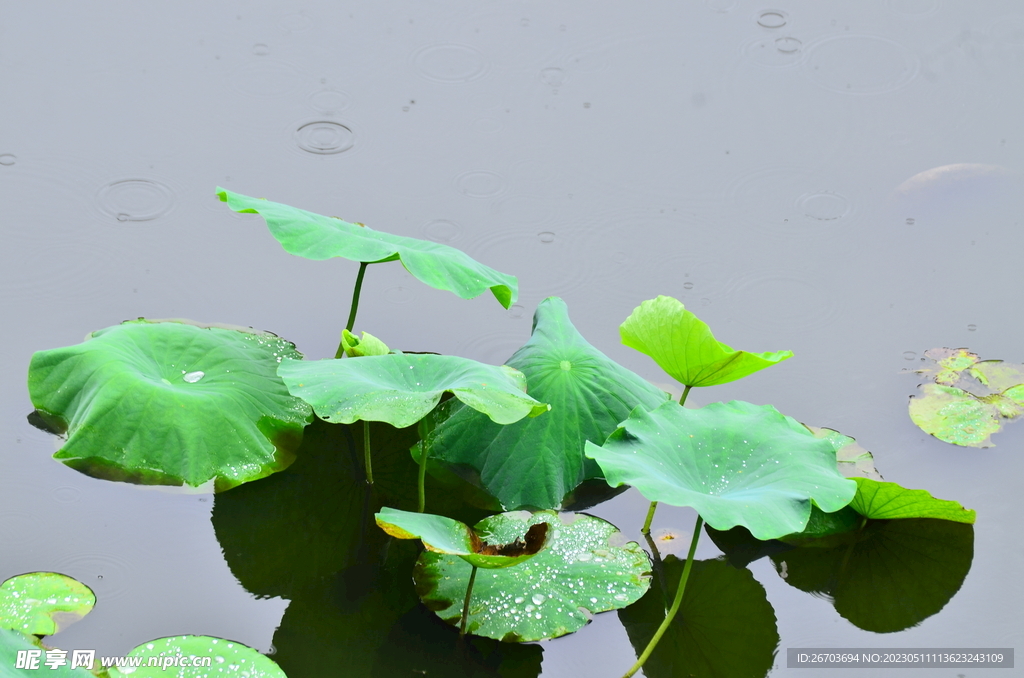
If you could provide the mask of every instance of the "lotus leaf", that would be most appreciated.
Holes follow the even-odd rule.
[[[728,403],[713,403],[699,409],[688,409],[670,401],[649,412],[637,407],[601,447],[588,442],[586,454],[599,462],[610,485],[632,484],[649,500],[695,508],[710,526],[722,531],[743,524],[759,539],[771,539],[803,530],[809,518],[812,501],[828,513],[848,505],[856,491],[855,483],[838,475],[834,448],[830,442],[815,438],[807,428],[771,407],[735,401]]]
[[[0,584],[0,628],[14,629],[25,633],[43,636],[54,634],[83,617],[91,611],[96,601],[94,593],[87,586],[68,576],[50,572],[34,572],[13,577]]]
[[[313,260],[341,257],[358,262],[376,263],[398,260],[417,279],[434,288],[452,292],[464,299],[472,299],[489,289],[505,309],[516,301],[518,293],[516,278],[484,266],[459,250],[442,244],[390,234],[332,217],[323,216],[285,205],[234,193],[218,187],[217,192],[220,199],[236,212],[261,214],[271,232],[287,252]]]
[[[239,643],[213,637],[185,635],[154,640],[132,649],[126,656],[143,658],[143,666],[129,670],[119,670],[115,667],[109,668],[110,678],[121,678],[129,675],[133,678],[206,678],[212,675],[246,678],[288,678],[274,661],[253,649]],[[211,667],[175,665],[176,671],[168,672],[165,666],[145,666],[149,658],[161,658],[165,661],[178,656],[202,658],[212,657]],[[173,665],[167,662],[168,667]]]
[[[906,489],[895,483],[877,481],[865,478],[855,478],[858,488],[857,494],[849,506],[868,519],[894,519],[931,518],[963,523],[972,524],[976,521],[976,511],[965,509],[959,502],[936,499],[928,491]]]
[[[828,428],[807,427],[817,438],[829,441],[836,451],[837,467],[840,473],[845,477],[851,478],[858,477],[865,477],[881,481],[882,477],[874,465],[873,455],[857,443],[855,439]]]
[[[991,447],[991,434],[999,431],[1006,420],[1015,419],[1024,413],[1024,366],[997,360],[980,361],[979,356],[964,349],[934,348],[924,352],[936,364],[914,371],[932,377],[935,383],[926,383],[918,387],[923,395],[910,398],[909,411],[912,421],[924,431],[945,442],[963,446]]]
[[[400,353],[351,359],[332,359],[317,361],[288,360],[282,363],[278,372],[292,394],[311,404],[319,417],[337,423],[352,423],[358,420],[387,422],[398,428],[409,426],[420,420],[437,405],[445,391],[450,391],[460,400],[499,424],[508,424],[529,416],[536,416],[548,411],[548,406],[526,395],[526,379],[521,373],[509,367],[486,365],[466,358],[429,354],[404,354]]]
[[[869,521],[855,538],[830,548],[798,548],[771,557],[778,574],[791,586],[831,600],[839,614],[859,628],[877,633],[889,633],[912,627],[940,611],[960,588],[970,569],[973,556],[973,526],[950,521],[920,518],[901,520]]]
[[[4,678],[38,678],[41,674],[51,678],[97,678],[94,674],[82,667],[71,668],[70,663],[47,665],[47,647],[43,645],[32,635],[0,627],[0,665]],[[19,652],[38,652],[33,667],[19,667],[19,659],[26,661],[27,655],[19,656]],[[69,653],[63,657],[69,658],[72,654]]]
[[[281,359],[302,357],[291,343],[271,334],[199,326],[182,321],[138,320],[93,332],[83,344],[35,353],[30,364],[28,384],[33,405],[55,433],[67,433],[67,442],[54,456],[70,466],[95,477],[149,484],[198,486],[212,479],[218,491],[269,475],[290,465],[306,424],[313,418],[309,405],[290,394],[276,372]]]
[[[582,514],[557,514],[551,510],[536,513],[514,512],[488,517],[473,528],[496,543],[508,543],[522,538],[530,527],[542,522],[549,525],[551,532],[547,547],[528,562],[509,568],[480,571],[472,591],[467,628],[469,633],[514,642],[549,639],[573,632],[584,626],[594,613],[625,607],[639,599],[650,587],[650,562],[646,554],[635,542],[619,545],[624,540],[616,527],[603,520]],[[425,604],[441,618],[453,625],[460,623],[467,585],[473,567],[458,557],[426,551],[419,558],[414,573],[418,593]]]
[[[694,561],[678,615],[674,618],[665,635],[643,667],[644,675],[650,678],[673,678],[684,676],[723,678],[738,676],[765,676],[772,667],[774,652],[779,642],[775,613],[762,586],[748,570],[735,568],[721,560]],[[617,613],[639,657],[665,616],[664,600],[673,598],[685,562],[670,555],[663,563],[664,574],[658,574],[650,592],[634,605]]]
[[[791,351],[758,354],[735,350],[716,340],[707,324],[700,320],[679,301],[668,296],[660,296],[644,302],[619,326],[622,343],[651,357],[665,372],[687,387],[711,386],[733,381],[792,357]]]
[[[350,357],[385,355],[391,352],[384,342],[364,331],[361,337],[357,337],[346,329],[342,333],[342,346],[346,355]]]
[[[495,542],[489,533],[477,534],[468,525],[443,516],[408,512],[385,507],[375,516],[377,525],[391,536],[401,539],[420,539],[428,552],[458,556],[472,565],[488,569],[503,568],[517,565],[534,557],[544,546],[548,538],[548,523],[538,523],[531,526],[523,536],[510,542]]]
[[[652,408],[667,400],[667,395],[598,351],[581,336],[570,322],[565,302],[553,296],[541,302],[536,311],[531,339],[505,363],[526,375],[533,396],[552,405],[550,414],[503,427],[494,424],[468,407],[455,408],[448,419],[439,424],[428,440],[431,457],[457,467],[468,467],[478,473],[481,485],[498,499],[504,508],[558,508],[566,494],[585,480],[603,476],[599,467],[582,456],[586,440],[603,441],[637,404]]]

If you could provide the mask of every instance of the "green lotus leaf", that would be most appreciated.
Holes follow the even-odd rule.
[[[895,483],[877,481],[865,478],[854,478],[859,490],[849,506],[863,516],[872,519],[895,519],[930,518],[970,524],[976,521],[976,512],[965,508],[958,502],[934,498],[928,491],[906,489]]]
[[[489,289],[505,309],[516,301],[518,293],[516,278],[484,266],[461,251],[443,244],[390,234],[332,217],[323,216],[285,205],[234,193],[218,187],[217,196],[236,212],[258,214],[264,218],[271,232],[287,252],[313,260],[341,257],[357,262],[376,263],[398,260],[417,279],[434,288],[452,292],[464,299],[475,298]]]
[[[100,673],[94,674],[82,667],[71,668],[72,653],[54,653],[52,663],[47,665],[49,648],[32,635],[0,627],[0,671],[5,678],[37,678],[43,674],[49,678],[95,678],[100,675],[106,675]],[[22,662],[33,661],[29,666],[19,665],[19,658]],[[30,659],[27,653],[35,653]],[[19,652],[26,653],[19,656]]]
[[[767,675],[773,664],[774,653],[779,641],[776,616],[763,587],[748,570],[735,568],[721,560],[704,560],[693,563],[679,611],[643,668],[643,674],[649,678],[680,678],[684,676],[698,676],[705,678],[757,677]],[[638,656],[643,652],[655,631],[665,618],[665,601],[673,600],[685,561],[668,555],[649,593],[634,605],[617,613]]]
[[[735,350],[716,340],[707,324],[700,320],[679,301],[668,296],[659,296],[655,299],[645,301],[619,326],[622,343],[651,357],[665,372],[684,385],[692,387],[717,385],[733,381],[792,357],[791,351],[758,354]]]
[[[332,359],[317,361],[288,360],[282,363],[278,372],[292,394],[311,404],[319,417],[337,423],[352,423],[358,420],[385,421],[400,429],[414,424],[433,409],[446,391],[499,424],[509,424],[528,416],[537,416],[547,411],[548,406],[526,395],[526,378],[510,367],[486,365],[466,358],[429,354],[405,354],[399,353],[353,359]]]
[[[911,397],[909,405],[910,418],[919,428],[942,441],[962,446],[979,447],[992,447],[991,435],[1001,429],[1005,419],[1015,418],[1024,412],[1024,402],[1018,402],[1018,397],[1008,397],[1000,394],[978,397],[960,388],[929,383],[918,386],[923,395]]]
[[[980,361],[979,356],[964,349],[936,348],[925,351],[925,356],[934,361],[933,365],[914,371],[932,378],[934,382],[918,386],[923,395],[911,397],[909,405],[910,418],[919,428],[945,442],[962,446],[991,447],[991,434],[998,432],[1006,421],[1018,418],[1024,411],[1024,366],[997,360]]]
[[[309,405],[290,394],[276,372],[282,358],[302,358],[291,343],[271,334],[199,326],[182,321],[139,320],[93,332],[83,344],[34,353],[27,378],[32,404],[54,432],[67,433],[67,442],[54,456],[73,468],[96,477],[146,484],[199,486],[212,479],[218,492],[268,475],[290,465],[306,424],[313,418]]]
[[[185,635],[154,640],[132,649],[125,657],[137,657],[143,659],[143,667],[120,670],[115,667],[109,669],[110,678],[120,678],[128,676],[135,678],[207,678],[212,675],[245,678],[288,678],[274,661],[255,650],[239,643],[209,636]],[[178,665],[174,663],[180,656],[182,663],[210,659],[210,666]],[[146,666],[151,658],[162,663],[156,666]]]
[[[836,451],[837,469],[846,478],[862,477],[871,478],[875,480],[882,480],[882,476],[875,467],[872,453],[856,443],[855,439],[832,429],[809,426],[807,428],[818,438],[830,442]]]
[[[600,464],[610,485],[630,484],[638,489],[648,500],[695,508],[711,527],[724,531],[738,525],[746,526],[758,539],[771,539],[803,530],[810,516],[812,501],[826,512],[836,511],[850,503],[857,486],[837,473],[834,447],[827,441],[816,438],[807,428],[769,406],[756,406],[745,402],[713,403],[699,409],[686,409],[670,401],[651,411],[637,407],[601,447],[588,442],[586,454]]]
[[[541,302],[536,311],[531,339],[505,363],[526,375],[533,396],[552,405],[550,414],[501,427],[467,407],[455,408],[448,419],[438,425],[428,439],[430,456],[457,467],[473,469],[481,483],[507,509],[528,508],[558,508],[566,494],[586,480],[603,476],[599,467],[582,456],[586,440],[603,441],[637,404],[653,409],[669,396],[598,351],[581,336],[569,320],[566,303],[555,296]]]
[[[530,527],[542,522],[548,524],[551,532],[547,547],[528,562],[509,568],[482,571],[477,574],[471,596],[467,629],[469,633],[512,642],[543,640],[571,633],[584,626],[594,613],[625,607],[639,599],[649,589],[651,565],[647,555],[635,542],[626,543],[617,528],[606,521],[583,514],[557,514],[551,510],[536,513],[520,512],[504,513],[484,519],[473,528],[496,543],[509,543],[522,538]],[[425,551],[421,555],[414,570],[414,578],[420,599],[442,619],[453,625],[460,624],[463,604],[472,566],[461,558]]]
[[[548,526],[545,522],[534,525],[521,537],[516,537],[512,542],[496,542],[490,533],[476,534],[468,525],[443,516],[421,513],[408,512],[385,507],[375,515],[377,525],[391,536],[401,539],[420,539],[428,552],[458,556],[472,565],[487,569],[505,568],[516,565],[532,558],[543,548],[548,539]]]
[[[96,602],[95,595],[89,587],[66,575],[49,572],[34,572],[13,577],[0,584],[0,628],[8,628],[35,635],[46,636],[54,634],[83,617],[91,611]]]
[[[342,346],[347,356],[352,357],[385,355],[391,352],[384,342],[364,331],[361,337],[357,337],[347,329],[343,329],[342,336]]]
[[[859,628],[877,633],[890,633],[912,627],[940,611],[962,586],[972,564],[974,533],[971,525],[944,520],[918,519],[869,521],[853,538],[829,548],[797,548],[771,557],[777,572],[789,585],[831,601],[840,615]]]

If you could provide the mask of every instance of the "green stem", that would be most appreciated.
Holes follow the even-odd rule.
[[[647,535],[650,533],[650,529],[657,506],[658,502],[652,501],[650,505],[649,510],[647,514],[645,522],[641,530],[642,535]]]
[[[681,605],[688,577],[691,570],[693,559],[703,523],[702,517],[698,515],[688,555],[673,603],[664,620],[657,630],[645,649],[636,662],[622,677],[627,678],[631,677],[642,667],[653,651],[673,620]]]
[[[679,402],[680,406],[683,406],[688,394],[692,387],[693,386],[687,385],[681,395]]]
[[[427,467],[428,449],[425,437],[421,443],[421,454],[418,477],[418,511],[421,513],[425,512],[425,478]]]
[[[371,457],[370,432],[369,421],[364,420],[364,453],[366,477],[367,484],[371,485],[374,483],[373,479]]]
[[[469,607],[473,587],[478,568],[474,564],[468,584],[462,612],[462,616],[459,634],[461,638],[465,635],[468,621]]]
[[[350,310],[350,314],[347,323],[346,329],[350,332],[352,332],[358,308],[359,298],[362,284],[366,268],[370,262],[360,262],[360,266],[355,285]],[[341,358],[344,354],[343,344],[340,341],[336,353],[335,358]]]

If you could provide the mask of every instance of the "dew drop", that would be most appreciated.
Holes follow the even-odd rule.
[[[533,594],[532,599],[533,603],[537,605],[541,605],[546,599],[545,595],[537,593],[539,594]]]
[[[186,382],[191,383],[195,383],[201,380],[206,374],[202,371],[194,371],[183,375],[182,379]]]
[[[526,598],[522,597],[517,597],[513,600],[516,604],[520,604],[524,602]]]

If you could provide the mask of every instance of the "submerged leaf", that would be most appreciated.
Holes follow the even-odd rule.
[[[545,413],[549,408],[526,394],[526,379],[520,372],[505,366],[494,366],[455,356],[399,353],[351,359],[332,359],[317,361],[288,360],[282,363],[278,372],[292,394],[311,404],[319,417],[335,423],[352,423],[358,420],[385,421],[398,428],[409,426],[420,420],[438,404],[444,392],[451,391],[455,397],[499,424],[508,424]]]
[[[637,407],[601,447],[588,442],[586,454],[599,462],[610,485],[632,484],[649,500],[694,508],[713,529],[725,530],[741,524],[760,539],[771,539],[803,530],[810,515],[812,501],[825,511],[836,511],[850,503],[857,486],[837,473],[834,447],[829,442],[815,438],[807,428],[771,407],[735,401],[728,403],[713,403],[699,409],[686,409],[671,401],[649,412]]]
[[[291,343],[271,334],[203,327],[181,321],[164,322],[139,320],[93,332],[83,344],[34,353],[29,369],[28,386],[33,405],[52,429],[67,434],[67,442],[54,456],[73,468],[96,477],[147,484],[199,486],[213,478],[217,491],[261,478],[290,465],[305,426],[313,418],[309,405],[290,394],[276,372],[282,358],[302,358]]]
[[[14,629],[26,633],[42,636],[52,635],[82,618],[91,611],[96,601],[93,591],[79,581],[65,575],[51,572],[34,572],[13,577],[0,584],[0,628]]]
[[[616,527],[603,520],[582,514],[557,514],[551,510],[537,513],[517,512],[500,514],[481,521],[474,529],[496,543],[506,543],[522,537],[531,526],[545,522],[551,531],[547,547],[529,561],[513,567],[478,572],[472,591],[467,628],[469,633],[507,641],[518,642],[549,639],[574,632],[585,625],[595,613],[626,607],[640,598],[650,587],[650,562],[645,552],[633,541],[621,546],[623,539]],[[414,573],[418,593],[425,604],[442,619],[453,625],[460,624],[466,590],[472,566],[464,560],[426,550],[419,558]]]
[[[679,301],[668,296],[661,296],[644,302],[620,325],[622,343],[651,357],[665,372],[684,385],[692,387],[717,385],[733,381],[792,357],[793,352],[753,353],[735,350],[716,340],[707,324],[700,320]]]
[[[507,508],[558,508],[566,494],[588,479],[602,477],[599,467],[582,456],[585,440],[602,441],[635,406],[654,407],[666,400],[666,394],[608,358],[585,340],[571,324],[565,302],[553,296],[541,302],[536,311],[531,339],[505,363],[526,375],[533,396],[552,405],[550,414],[501,427],[467,407],[458,407],[429,437],[429,455],[456,467],[467,467],[479,473],[479,482]]]
[[[398,260],[417,279],[434,288],[452,292],[464,299],[471,299],[490,289],[498,301],[506,308],[516,301],[518,292],[516,277],[496,271],[474,260],[463,252],[446,245],[387,233],[332,217],[327,217],[285,205],[234,193],[218,187],[217,194],[232,210],[242,213],[256,213],[264,218],[271,232],[287,252],[313,260],[341,257],[357,262],[376,263]]]
[[[459,556],[472,565],[487,569],[503,568],[517,565],[533,557],[544,548],[549,536],[548,523],[538,523],[529,527],[523,535],[508,542],[494,541],[490,535],[479,535],[466,524],[443,516],[421,513],[408,512],[385,507],[375,516],[377,525],[391,536],[401,539],[420,539],[427,550],[436,553]]]

